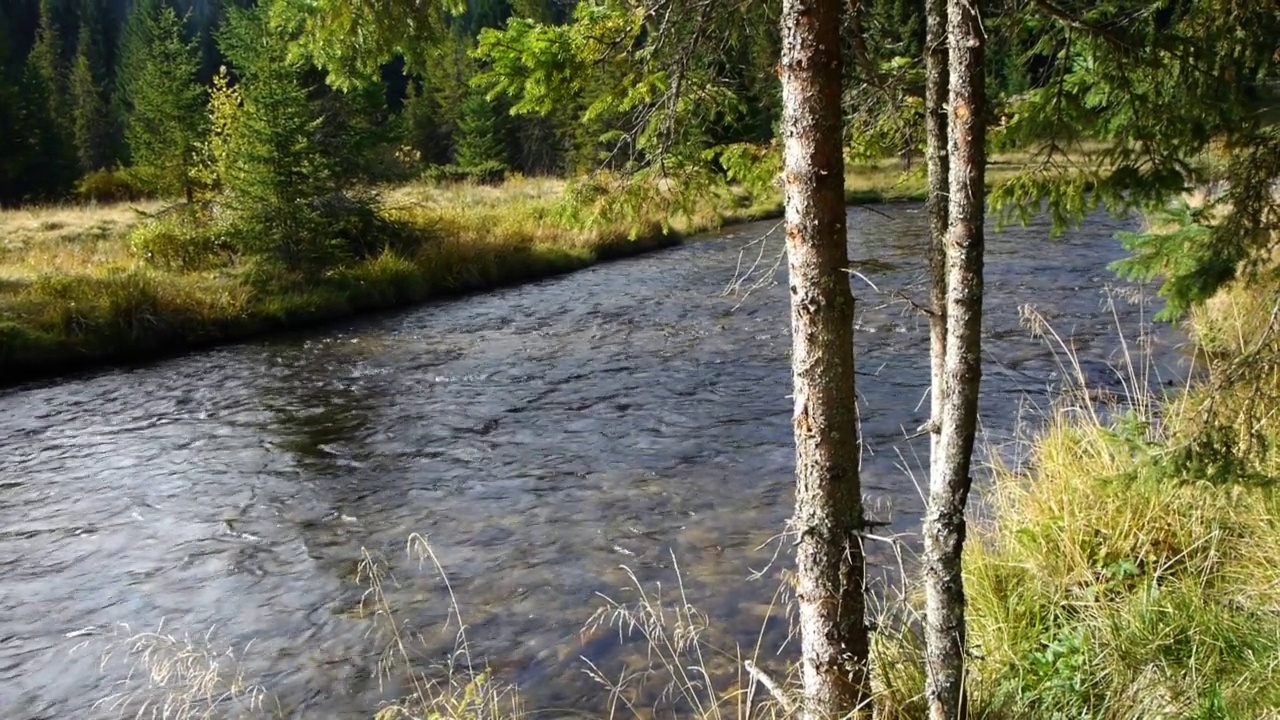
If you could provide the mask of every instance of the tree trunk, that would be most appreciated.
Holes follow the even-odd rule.
[[[931,433],[931,469],[937,465],[942,409],[947,319],[946,308],[947,274],[946,265],[946,238],[948,227],[948,172],[947,127],[948,61],[946,27],[946,0],[926,0],[925,111],[927,190],[926,208],[929,221],[929,258],[931,315],[930,319],[931,403],[929,426]]]
[[[976,7],[970,0],[948,0],[949,77],[949,218],[946,245],[946,329],[938,435],[931,461],[929,505],[926,515],[925,540],[926,624],[926,691],[930,720],[948,720],[966,717],[965,674],[966,642],[962,552],[966,533],[965,510],[971,484],[970,471],[975,436],[981,371],[981,327],[983,284],[985,137],[984,37]]]
[[[786,227],[793,348],[792,354],[797,486],[792,530],[798,534],[796,585],[802,645],[803,718],[820,720],[867,712],[867,631],[864,619],[864,559],[859,535],[863,522],[859,469],[861,450],[854,380],[853,329],[854,301],[850,290],[843,183],[841,96],[841,0],[783,0],[781,78],[782,82]]]

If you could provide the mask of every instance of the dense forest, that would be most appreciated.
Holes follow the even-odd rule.
[[[209,133],[225,132],[211,118],[225,92],[276,93],[286,86],[300,95],[296,130],[342,166],[329,169],[347,180],[393,180],[434,168],[436,177],[495,177],[508,169],[528,175],[573,175],[618,163],[629,117],[606,68],[570,83],[574,97],[543,112],[513,112],[512,97],[474,79],[505,59],[491,51],[485,59],[474,52],[485,30],[504,27],[511,17],[553,26],[573,22],[577,6],[550,0],[478,0],[456,15],[441,16],[446,29],[426,49],[428,73],[406,73],[402,59],[382,64],[379,81],[341,92],[327,86],[324,74],[307,64],[289,62],[290,73],[254,73],[286,56],[287,31],[273,23],[254,30],[251,7],[214,0],[12,0],[0,12],[0,204],[53,200],[78,194],[91,199],[191,193],[213,180],[197,171],[212,150]],[[851,138],[857,136],[864,155],[911,154],[923,148],[919,93],[924,37],[923,2],[881,0],[859,4],[851,18],[861,38],[850,50],[860,61],[850,65],[849,104],[875,106],[881,113],[850,113]],[[716,85],[729,89],[740,111],[709,119],[713,143],[768,143],[774,136],[781,102],[773,72],[780,39],[762,4],[759,18],[741,18],[750,35],[726,41]],[[991,81],[996,97],[1007,97],[1034,85],[1046,61],[1034,52],[1034,29],[993,26]],[[275,36],[276,42],[246,42],[253,31]],[[629,70],[617,67],[613,78],[625,84]],[[892,81],[893,98],[881,91]]]

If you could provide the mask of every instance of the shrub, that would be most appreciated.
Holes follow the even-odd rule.
[[[355,265],[343,274],[343,278],[350,283],[349,293],[359,306],[380,307],[399,303],[416,301],[425,297],[429,289],[422,272],[414,263],[388,248],[377,256]]]
[[[141,223],[131,231],[129,239],[133,251],[147,262],[158,267],[190,271],[203,270],[227,265],[234,257],[234,245],[213,226],[204,221],[193,208],[181,208]]]
[[[107,170],[103,169],[88,174],[77,183],[76,194],[81,200],[104,203],[136,201],[150,196],[128,170]]]

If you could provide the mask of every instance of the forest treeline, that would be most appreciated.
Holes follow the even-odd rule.
[[[10,0],[0,10],[0,205],[76,197],[105,200],[151,195],[191,197],[223,180],[200,168],[213,164],[218,139],[234,130],[216,116],[232,93],[297,94],[293,126],[269,128],[282,147],[290,139],[311,144],[316,154],[336,164],[322,173],[344,182],[397,180],[426,173],[432,178],[494,180],[509,172],[571,176],[623,163],[629,141],[625,114],[615,101],[627,69],[591,73],[575,85],[572,100],[536,112],[513,112],[512,97],[474,79],[503,59],[491,49],[484,60],[474,52],[484,30],[502,28],[514,17],[553,27],[573,22],[578,5],[554,0],[476,0],[458,14],[441,15],[445,28],[427,48],[429,73],[405,73],[403,61],[384,63],[378,81],[342,92],[331,88],[320,70],[289,57],[287,30],[261,21],[261,33],[275,36],[275,44],[246,42],[250,26],[234,17],[254,15],[245,5],[225,0]],[[873,73],[878,84],[892,73],[900,100],[868,125],[868,114],[849,118],[864,155],[915,154],[923,148],[920,93],[924,36],[923,0],[877,0],[856,5],[859,63],[852,63],[849,103],[857,103]],[[781,102],[774,71],[780,41],[775,22],[762,4],[757,31],[745,42],[725,43],[717,87],[731,92],[740,111],[709,119],[711,142],[764,144],[774,140]],[[996,22],[988,73],[997,98],[1011,96],[1035,85],[1048,61],[1036,54],[1034,27],[1002,27]],[[287,65],[289,72],[256,73],[271,64]]]

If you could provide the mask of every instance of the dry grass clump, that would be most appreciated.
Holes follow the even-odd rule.
[[[148,718],[152,720],[190,720],[196,718],[220,717],[233,710],[262,717],[284,717],[276,699],[260,685],[250,682],[245,676],[243,659],[248,647],[238,653],[234,648],[215,649],[209,633],[201,639],[166,632],[162,625],[157,631],[133,633],[127,625],[120,626],[108,639],[111,644],[101,659],[104,667],[118,661],[126,667],[125,677],[116,683],[116,691],[95,703],[94,708],[111,711],[121,717]]]
[[[606,717],[630,716],[639,719],[686,716],[703,720],[774,720],[791,716],[795,710],[796,687],[789,676],[776,679],[761,668],[765,655],[763,626],[751,648],[716,640],[713,625],[707,616],[690,603],[675,556],[671,557],[676,573],[676,586],[665,591],[660,583],[649,590],[629,568],[624,568],[632,584],[626,591],[635,599],[625,603],[602,595],[603,604],[585,625],[584,635],[615,631],[621,643],[636,642],[643,648],[644,657],[629,663],[614,676],[584,658],[590,675],[607,693]],[[769,606],[769,613],[786,611],[780,604],[786,584],[775,594]]]
[[[415,534],[408,540],[407,553],[415,562],[432,565],[450,597],[446,622],[437,632],[454,635],[454,651],[445,662],[422,663],[422,636],[395,612],[388,593],[395,584],[386,562],[365,550],[358,566],[356,581],[367,587],[358,606],[347,616],[370,621],[369,633],[382,645],[375,670],[381,685],[407,688],[406,696],[369,711],[376,720],[517,720],[526,716],[515,688],[494,678],[471,655],[465,626],[452,586],[424,537]],[[210,635],[197,639],[164,631],[134,633],[126,626],[122,626],[106,637],[101,666],[105,669],[122,665],[125,676],[114,684],[118,688],[93,706],[126,717],[171,720],[218,717],[289,718],[291,714],[267,688],[248,679],[245,668],[252,647],[216,649]]]
[[[62,261],[54,267],[82,266],[84,245],[103,243],[103,249],[124,230],[136,223],[142,213],[150,213],[161,209],[158,201],[142,201],[134,203],[47,205],[0,209],[0,276],[9,276],[28,259]]]
[[[437,573],[449,597],[447,618],[439,633],[455,632],[455,649],[445,663],[435,663],[423,668],[415,651],[421,636],[405,621],[397,617],[387,593],[388,585],[394,583],[385,563],[367,551],[363,551],[356,581],[368,585],[355,614],[373,621],[373,631],[383,643],[377,670],[380,682],[402,681],[410,690],[406,696],[379,709],[374,716],[377,720],[511,720],[525,717],[519,695],[515,688],[496,679],[472,657],[459,604],[448,578],[425,537],[414,533],[407,542],[407,555],[421,566],[428,565]]]

